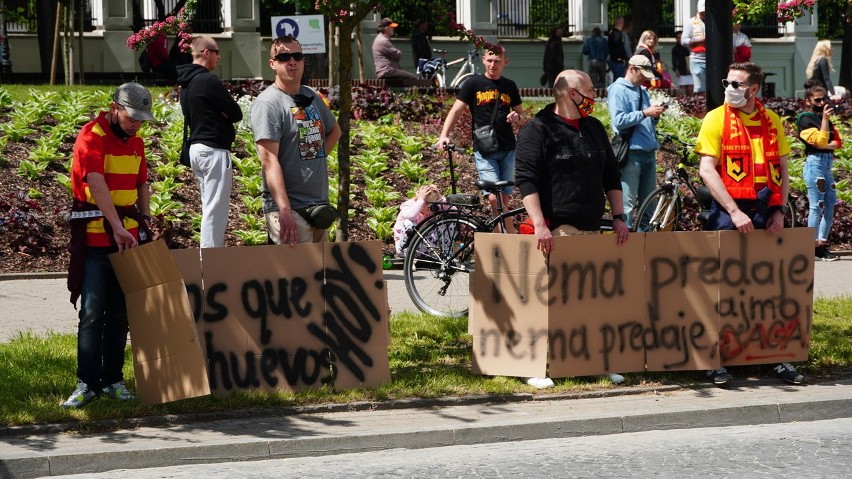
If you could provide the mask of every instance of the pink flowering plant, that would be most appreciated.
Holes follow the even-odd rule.
[[[806,13],[812,12],[817,0],[734,0],[734,17],[735,21],[741,21],[747,18],[754,19],[768,14],[775,13],[779,23],[783,23],[792,21],[802,16]]]
[[[177,35],[179,42],[179,47],[182,52],[189,52],[192,38],[191,30],[189,23],[195,12],[197,0],[187,0],[185,5],[178,11],[177,15],[168,16],[165,20],[156,22],[150,26],[142,29],[128,37],[127,42],[127,46],[133,50],[138,50],[143,48],[150,42],[162,35]]]

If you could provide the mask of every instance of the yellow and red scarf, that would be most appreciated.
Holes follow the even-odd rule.
[[[760,124],[760,136],[763,148],[763,158],[753,155],[750,135],[741,118],[738,109],[726,104],[722,136],[722,151],[718,171],[728,191],[734,199],[756,199],[758,190],[768,186],[772,192],[769,203],[770,206],[781,205],[781,186],[780,157],[778,147],[778,132],[762,104],[756,100],[755,105]]]

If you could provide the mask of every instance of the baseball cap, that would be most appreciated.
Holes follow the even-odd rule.
[[[705,12],[705,0],[698,0],[696,10],[698,13],[703,12]]]
[[[398,24],[394,22],[389,18],[382,18],[379,25],[379,28],[383,29],[387,27],[398,27]]]
[[[643,55],[635,55],[630,58],[628,63],[632,66],[639,68],[645,78],[650,79],[655,78],[650,60]]]
[[[156,121],[151,112],[152,104],[152,97],[149,91],[143,86],[137,83],[130,82],[120,85],[113,96],[113,101],[118,104],[123,106],[134,120],[141,121]]]

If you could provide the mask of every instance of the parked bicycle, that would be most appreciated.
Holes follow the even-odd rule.
[[[434,49],[438,56],[429,60],[422,60],[418,66],[417,70],[418,78],[423,79],[432,80],[433,86],[437,88],[441,88],[460,89],[463,84],[471,77],[477,73],[477,69],[475,60],[479,55],[478,50],[474,50],[468,51],[466,56],[449,62],[445,58],[447,51],[443,50]],[[459,70],[449,83],[447,81],[447,71],[449,67],[454,67],[460,65]]]
[[[524,207],[506,210],[500,194],[505,188],[513,186],[513,181],[492,181],[477,180],[476,188],[497,195],[497,215],[486,217],[476,195],[447,195],[447,202],[438,202],[430,204],[435,214],[425,220],[414,229],[407,243],[403,271],[407,291],[414,304],[422,311],[441,317],[459,317],[467,315],[470,301],[470,276],[474,269],[474,234],[478,232],[506,232],[506,221],[513,221],[515,216],[525,212]],[[456,148],[452,145],[444,145],[449,157]]]
[[[674,169],[670,167],[666,170],[663,183],[649,195],[639,208],[633,223],[637,232],[674,231],[700,229],[708,217],[712,196],[706,186],[695,183],[686,168],[695,164],[690,158],[693,146],[669,135],[664,135],[662,138],[663,150],[675,154],[681,159]],[[785,227],[792,227],[796,225],[796,214],[793,203],[789,197],[787,203],[789,212],[785,217]],[[698,210],[693,217],[683,214],[686,206],[692,211]]]

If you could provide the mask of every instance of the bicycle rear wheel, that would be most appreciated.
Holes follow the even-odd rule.
[[[409,245],[404,265],[404,278],[407,291],[411,299],[420,310],[441,317],[459,317],[467,315],[470,301],[470,276],[474,269],[473,243],[474,233],[480,229],[481,223],[477,218],[457,215],[445,215],[434,221],[430,222],[421,229],[417,228]]]
[[[662,188],[658,188],[650,194],[641,205],[634,223],[636,232],[647,232],[676,231],[680,229],[678,222],[681,210],[681,204],[680,199],[674,190]]]

